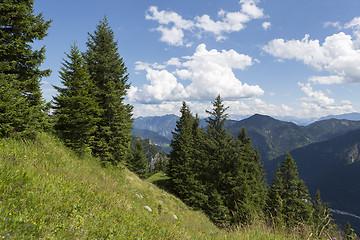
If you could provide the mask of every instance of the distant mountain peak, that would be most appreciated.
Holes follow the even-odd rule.
[[[334,119],[342,119],[356,121],[360,121],[360,113],[356,112],[352,112],[354,113],[350,113],[338,115],[329,115],[325,117],[320,118],[319,121],[323,120]]]

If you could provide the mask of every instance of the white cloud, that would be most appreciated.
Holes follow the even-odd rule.
[[[328,106],[334,104],[335,100],[326,96],[322,91],[314,91],[310,84],[311,83],[302,84],[304,83],[298,83],[298,84],[303,92],[307,97],[303,99],[312,102],[321,106]]]
[[[301,110],[299,111],[300,115],[307,116],[319,117],[328,115],[333,114],[342,114],[351,112],[355,111],[353,107],[351,102],[347,100],[343,100],[340,104],[336,104],[334,99],[327,96],[322,90],[316,91],[311,87],[310,83],[302,84],[304,83],[298,83],[306,97],[302,98],[303,102],[301,104]],[[327,90],[328,93],[331,93],[331,90]]]
[[[174,58],[172,58],[166,62],[166,65],[171,66],[173,66],[180,67],[182,64],[178,58],[172,57]]]
[[[161,41],[173,46],[183,46],[184,44],[184,39],[183,41],[184,33],[182,29],[175,26],[171,27],[173,28],[168,28],[161,26],[159,26],[156,30],[162,33],[160,40]]]
[[[271,26],[271,23],[269,22],[263,22],[262,26],[264,30],[268,30]]]
[[[331,76],[311,76],[308,81],[316,84],[339,84],[344,82],[344,81],[343,77],[337,75],[333,75]]]
[[[147,73],[146,78],[150,83],[138,88],[132,88],[129,92],[129,100],[132,102],[140,102],[147,103],[167,101],[200,100],[212,100],[219,94],[226,99],[250,98],[262,95],[265,92],[257,85],[250,85],[246,83],[242,83],[234,74],[233,69],[237,69],[244,70],[253,64],[252,57],[242,54],[240,54],[233,50],[223,50],[220,52],[214,49],[208,51],[205,44],[200,44],[193,55],[184,57],[182,64],[178,58],[173,58],[165,63],[170,66],[178,66],[178,68],[172,73],[165,69],[154,69],[154,66],[164,66],[160,64],[152,64],[137,62],[137,69],[144,69]],[[179,83],[177,77],[182,80],[189,80],[187,86]]]
[[[360,17],[355,17],[354,19],[349,22],[345,24],[344,28],[355,28],[353,27],[358,28],[360,27]]]
[[[166,67],[166,65],[157,63],[156,62],[151,64],[146,62],[137,61],[136,63],[135,61],[135,70],[137,71],[141,71],[146,70],[150,68],[155,69],[165,69]]]
[[[344,28],[347,29],[351,28],[352,30],[353,28],[354,42],[355,47],[360,48],[360,17],[355,17],[354,19],[346,24],[345,24]]]
[[[192,99],[213,99],[216,95],[220,94],[225,98],[247,98],[262,95],[264,92],[258,85],[252,86],[243,83],[238,79],[237,79],[232,69],[238,69],[243,70],[247,67],[253,65],[251,57],[243,54],[240,54],[233,50],[228,51],[224,50],[220,52],[214,49],[209,51],[206,48],[205,44],[200,44],[197,48],[193,56],[189,57],[187,62],[183,63],[183,66],[187,68],[179,74],[182,78],[188,78],[192,83],[185,88]]]
[[[185,32],[197,33],[194,34],[201,37],[201,33],[209,33],[214,35],[217,41],[221,41],[226,39],[226,33],[237,32],[245,28],[245,24],[253,19],[264,18],[264,10],[256,5],[260,2],[257,0],[240,0],[241,10],[236,12],[228,12],[221,9],[218,13],[218,20],[213,20],[209,15],[205,14],[201,16],[195,16],[193,20],[187,20],[177,13],[172,11],[159,11],[156,6],[151,6],[147,11],[145,16],[146,20],[153,20],[158,22],[160,26],[154,29],[162,34],[160,40],[174,46],[184,46],[188,47],[193,44],[185,40]],[[263,23],[263,28],[268,28],[270,23]]]
[[[191,30],[194,26],[193,21],[184,19],[178,14],[174,12],[170,11],[158,11],[158,8],[155,6],[151,6],[146,13],[145,20],[154,20],[159,22],[160,26],[154,30],[161,32],[161,36],[160,40],[174,46],[183,46],[185,43],[187,46],[191,46],[183,40],[184,34],[183,30]]]
[[[133,102],[154,103],[159,103],[163,101],[169,101],[181,99],[186,99],[187,95],[184,88],[182,84],[178,83],[176,77],[171,73],[166,70],[155,70],[147,67],[146,72],[146,79],[151,83],[143,85],[141,88],[131,87],[128,93],[129,101]]]
[[[257,0],[240,0],[241,5],[242,3],[242,7],[241,11],[249,16],[254,19],[261,18],[264,16],[263,9],[259,8],[256,4],[260,2]]]
[[[351,83],[360,82],[360,49],[356,48],[351,36],[341,32],[327,37],[322,45],[320,44],[319,40],[309,40],[309,35],[307,35],[301,40],[293,40],[275,39],[271,41],[265,46],[263,48],[264,51],[273,56],[282,59],[295,59],[302,62],[307,65],[312,67],[318,71],[324,71],[330,73],[333,77],[322,78],[316,83],[330,83],[329,81],[335,81],[335,83],[339,83],[341,78],[346,82]],[[311,78],[315,79],[316,77]]]
[[[169,11],[158,11],[158,8],[155,6],[151,6],[146,13],[145,19],[150,20],[154,20],[159,22],[160,24],[165,25],[173,24],[177,27],[183,29],[188,30],[194,27],[194,25],[193,21],[183,19],[180,15],[175,12]]]
[[[323,26],[326,27],[334,27],[340,29],[341,29],[341,27],[340,22],[332,22],[328,21],[324,23]]]

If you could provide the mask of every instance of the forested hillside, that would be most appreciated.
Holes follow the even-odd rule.
[[[258,115],[227,128],[228,108],[219,94],[212,103],[212,109],[204,109],[208,115],[205,128],[197,115],[193,115],[187,103],[183,102],[179,117],[169,132],[175,115],[168,115],[166,124],[159,125],[155,130],[171,136],[169,155],[155,150],[151,140],[134,137],[131,133],[133,126],[133,106],[124,101],[130,89],[129,76],[125,63],[118,50],[118,44],[106,15],[98,22],[93,32],[89,33],[85,51],[81,52],[75,41],[61,61],[62,65],[59,74],[62,86],[54,86],[57,92],[51,103],[45,104],[40,88],[42,77],[47,76],[50,70],[41,70],[41,64],[45,58],[45,47],[33,50],[33,42],[44,39],[52,21],[45,21],[42,14],[34,14],[34,0],[22,1],[7,0],[0,5],[0,55],[0,187],[1,205],[0,236],[4,238],[106,239],[245,239],[290,238],[294,239],[356,237],[349,225],[343,234],[333,221],[329,206],[321,198],[319,191],[312,199],[294,160],[289,154],[281,160],[272,179],[267,179],[257,144],[263,143],[265,159],[269,160],[293,148],[312,143],[315,134],[319,140],[336,136],[341,131],[356,128],[358,123],[342,122],[332,122],[330,126],[313,125],[306,136],[302,127]],[[167,191],[160,190],[145,180],[150,175],[156,173],[167,183],[161,186]],[[249,137],[248,131],[260,136]],[[357,158],[352,157],[352,163],[357,165]],[[324,135],[316,135],[317,129]],[[351,157],[354,151],[358,148],[351,148]],[[245,126],[251,121],[253,125]]]

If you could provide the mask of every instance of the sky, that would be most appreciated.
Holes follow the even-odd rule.
[[[126,102],[134,105],[133,116],[159,116],[167,114],[178,114],[182,101],[186,101],[194,114],[198,113],[202,117],[206,116],[205,110],[212,110],[212,101],[219,93],[228,108],[227,112],[232,119],[237,119],[257,113],[277,117],[315,118],[360,111],[360,0],[223,0],[185,0],[181,1],[169,0],[61,0],[35,0],[35,13],[43,13],[44,19],[53,21],[48,31],[48,37],[34,43],[34,50],[46,45],[46,59],[40,68],[53,70],[51,76],[42,79],[43,98],[49,102],[57,93],[53,86],[61,86],[59,71],[62,63],[72,44],[76,42],[81,51],[85,51],[89,33],[93,33],[98,23],[106,16],[114,33],[118,46],[118,50],[127,68],[131,85],[127,95]]]

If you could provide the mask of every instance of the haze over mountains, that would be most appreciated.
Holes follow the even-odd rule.
[[[325,117],[306,126],[299,126],[294,123],[278,120],[269,116],[257,114],[239,121],[227,120],[225,127],[233,136],[237,136],[243,126],[252,140],[253,146],[258,148],[266,171],[269,185],[273,177],[273,173],[279,162],[285,159],[285,154],[290,152],[297,163],[300,176],[305,182],[312,196],[320,189],[323,200],[329,203],[331,208],[355,215],[360,216],[360,125],[360,121],[353,121],[360,118],[359,113]],[[135,119],[133,133],[145,138],[150,138],[159,145],[169,143],[178,117],[174,115],[167,115],[159,117],[146,117]],[[335,214],[336,219],[343,223],[348,220],[355,228],[360,228],[360,218],[348,215],[341,215]],[[147,129],[143,133],[137,129]],[[204,127],[206,121],[202,120],[202,124]]]

